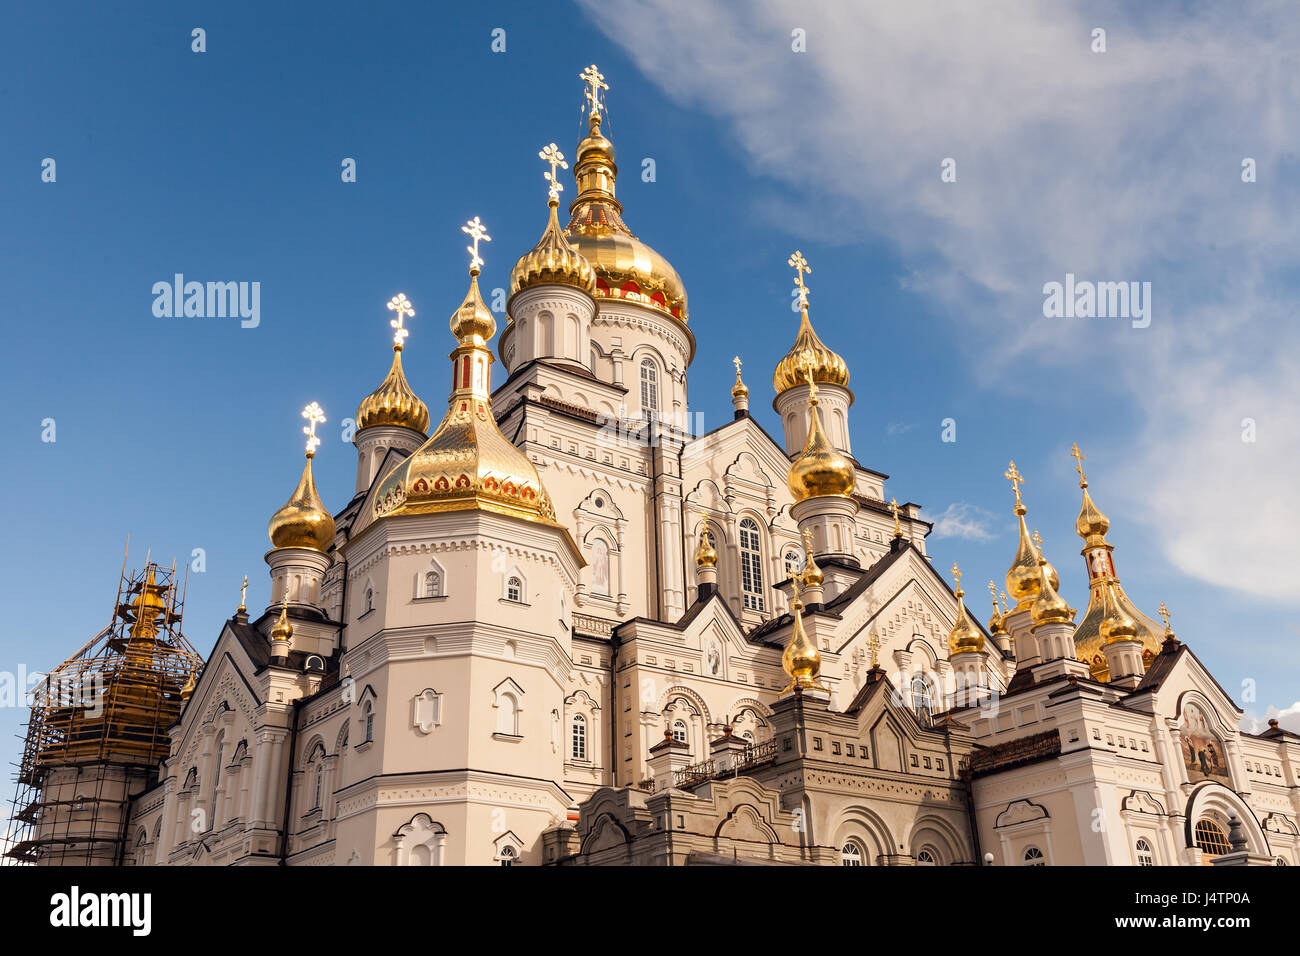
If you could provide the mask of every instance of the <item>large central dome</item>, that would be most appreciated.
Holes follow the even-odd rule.
[[[589,117],[590,131],[578,146],[574,171],[579,193],[570,205],[571,218],[566,230],[569,241],[594,268],[596,275],[596,297],[628,300],[657,309],[685,323],[688,319],[687,298],[683,282],[667,259],[632,234],[621,217],[622,207],[615,197],[616,167],[613,144],[601,133],[601,115],[594,113]]]

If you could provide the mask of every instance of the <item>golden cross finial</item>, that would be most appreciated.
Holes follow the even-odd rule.
[[[1007,612],[1008,605],[1006,592],[1001,590],[1000,595],[1002,606],[1001,612],[1005,615]]]
[[[814,377],[814,362],[812,357],[808,350],[800,353],[798,365],[803,372],[808,382],[809,388],[809,405],[814,406],[818,404],[817,393],[817,386]]]
[[[1170,633],[1170,625],[1169,623],[1171,615],[1165,603],[1162,601],[1157,612],[1163,621],[1166,633]]]
[[[550,170],[544,174],[544,178],[549,184],[549,199],[558,203],[559,193],[564,189],[557,177],[557,169],[565,169],[569,168],[564,156],[559,150],[556,143],[552,142],[541,150],[538,155],[542,160],[550,165]]]
[[[806,309],[808,304],[808,293],[810,289],[804,284],[803,277],[805,273],[810,273],[811,269],[800,251],[796,250],[788,260],[788,265],[796,270],[796,286],[799,291],[799,304],[801,308]]]
[[[794,601],[791,604],[801,604],[801,577],[796,574],[789,578],[793,592]]]
[[[396,317],[390,321],[390,325],[394,330],[394,340],[395,348],[400,351],[409,332],[404,326],[404,318],[415,316],[415,311],[404,293],[399,293],[386,304],[388,309],[396,312]]]
[[[1043,539],[1036,528],[1031,536],[1031,538],[1041,554],[1042,551]]]
[[[878,667],[878,652],[884,645],[873,628],[866,644],[871,652],[871,666],[873,669]]]
[[[956,582],[955,594],[959,597],[964,593],[961,588],[961,581],[962,573],[959,569],[958,565],[955,561],[951,570]]]
[[[742,361],[739,356],[735,356],[732,361],[736,371],[737,379],[740,380],[741,374]]]
[[[900,510],[895,498],[891,497],[889,504],[890,509],[893,514],[894,520],[894,527],[893,538],[900,538],[903,536],[899,519]]]
[[[578,77],[587,84],[588,88],[585,92],[585,97],[590,107],[589,116],[594,117],[599,116],[604,108],[604,104],[600,96],[601,91],[606,91],[610,88],[604,81],[604,76],[598,70],[595,64],[590,64]]]
[[[462,231],[469,235],[474,245],[465,247],[471,255],[470,274],[474,276],[478,275],[484,261],[479,254],[479,241],[490,242],[492,238],[487,235],[485,227],[481,222],[480,217],[476,216],[461,227]]]
[[[1076,442],[1072,444],[1070,455],[1076,459],[1076,470],[1080,477],[1080,488],[1087,488],[1086,476],[1082,468],[1082,462],[1087,459],[1081,452]]]
[[[994,609],[997,610],[997,586],[991,578],[987,586],[992,598]]]
[[[1024,481],[1023,477],[1017,470],[1014,460],[1010,461],[1008,470],[1004,473],[1004,477],[1012,482],[1013,488],[1015,493],[1017,505],[1021,504],[1021,497],[1020,486]]]
[[[804,542],[805,552],[805,564],[810,560],[814,552],[812,531],[809,529],[802,529],[801,536]]]
[[[306,454],[308,458],[313,457],[316,448],[321,443],[321,439],[316,435],[316,425],[326,421],[322,408],[316,402],[312,402],[302,411],[302,416],[308,420],[308,425],[303,428],[303,432],[308,436]]]
[[[248,584],[248,579],[247,575],[244,575],[241,587],[241,596],[240,603],[237,609],[238,613],[243,613],[247,611],[246,604],[246,591]]]

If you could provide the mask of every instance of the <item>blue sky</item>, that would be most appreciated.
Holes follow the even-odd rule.
[[[337,430],[388,368],[388,297],[404,290],[417,308],[405,357],[409,380],[439,415],[451,342],[445,321],[465,289],[462,222],[477,214],[489,227],[484,287],[498,287],[545,226],[545,186],[536,150],[553,139],[570,156],[581,126],[581,69],[594,60],[604,73],[627,222],[683,275],[698,346],[690,399],[708,429],[730,418],[731,357],[740,348],[757,417],[772,431],[770,370],[794,337],[786,256],[799,247],[810,261],[813,323],[853,369],[853,449],[863,464],[891,475],[886,492],[947,517],[929,543],[938,568],[959,561],[983,617],[986,579],[1001,580],[1016,548],[1010,488],[1001,475],[1012,457],[1028,480],[1024,496],[1072,604],[1086,605],[1071,444],[1079,442],[1127,590],[1149,614],[1166,600],[1178,630],[1232,694],[1255,681],[1254,716],[1296,702],[1295,471],[1300,414],[1295,385],[1296,128],[1298,88],[1285,64],[1299,28],[1271,3],[1228,18],[1195,5],[1155,5],[1136,16],[1119,8],[1002,4],[870,5],[757,3],[742,21],[725,4],[589,0],[575,5],[313,5],[310,15],[249,3],[108,8],[93,3],[10,9],[0,35],[3,141],[0,147],[0,290],[6,339],[3,491],[9,536],[3,571],[14,608],[0,635],[0,671],[53,667],[108,622],[124,540],[167,561],[204,549],[206,571],[190,575],[186,634],[206,654],[248,573],[250,608],[266,604],[266,520],[294,488],[301,462],[301,407],[319,400],[329,418],[315,473],[326,504],[341,509],[352,493],[356,458]],[[1118,319],[1045,319],[1042,286],[1066,276],[1153,283],[1153,324],[1139,330]],[[195,281],[259,281],[262,320],[155,318],[151,287],[178,272]],[[13,759],[22,712],[0,707],[0,756]],[[1091,52],[1091,29],[1107,29],[1108,52]],[[940,442],[940,421],[957,419],[957,442]],[[940,162],[956,158],[957,182],[940,183]],[[357,183],[340,182],[343,158],[357,160]],[[1259,180],[1242,183],[1240,161],[1255,158]],[[192,28],[206,29],[206,53],[191,52]],[[56,159],[57,182],[41,182],[43,158]],[[506,29],[506,52],[490,51],[493,28]],[[791,30],[806,30],[807,52],[791,51]],[[1257,441],[1240,441],[1245,417],[1257,421]],[[57,442],[41,442],[45,418],[56,419]],[[655,159],[656,181],[639,178],[644,157]]]

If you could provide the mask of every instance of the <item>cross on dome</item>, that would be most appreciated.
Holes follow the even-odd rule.
[[[578,77],[587,84],[588,88],[585,92],[585,97],[590,107],[589,116],[595,117],[601,115],[604,108],[604,104],[600,94],[602,90],[606,91],[610,88],[604,81],[604,76],[598,70],[595,64],[590,64]]]
[[[469,235],[473,242],[472,246],[467,246],[466,249],[471,255],[470,271],[471,275],[477,276],[485,261],[480,257],[478,249],[480,241],[491,242],[491,237],[487,235],[485,227],[477,215],[461,227],[462,231]]]
[[[387,303],[387,308],[397,313],[396,318],[390,321],[390,325],[394,330],[394,342],[396,348],[401,349],[410,332],[404,326],[404,318],[415,316],[415,311],[404,293],[399,293]]]
[[[315,449],[320,445],[321,440],[316,434],[316,425],[326,421],[323,410],[317,402],[313,402],[304,408],[301,414],[308,421],[308,425],[303,428],[303,432],[308,436],[306,445],[308,458],[314,457]]]
[[[796,286],[799,291],[799,304],[801,308],[807,308],[809,287],[804,284],[803,275],[812,271],[801,251],[797,250],[788,258],[788,265],[796,270]]]
[[[538,154],[539,158],[550,165],[550,170],[544,174],[544,178],[549,184],[549,199],[558,203],[559,193],[563,190],[563,186],[557,178],[557,169],[569,169],[568,165],[563,154],[558,148],[556,143],[552,142],[542,149]]]

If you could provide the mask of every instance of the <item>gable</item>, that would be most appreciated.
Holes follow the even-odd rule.
[[[237,622],[227,622],[207,662],[202,669],[192,696],[186,704],[179,721],[182,730],[172,755],[184,758],[193,750],[199,738],[196,731],[216,718],[218,711],[227,707],[239,713],[250,727],[255,725],[257,712],[262,703],[253,679],[258,667],[232,628]]]

